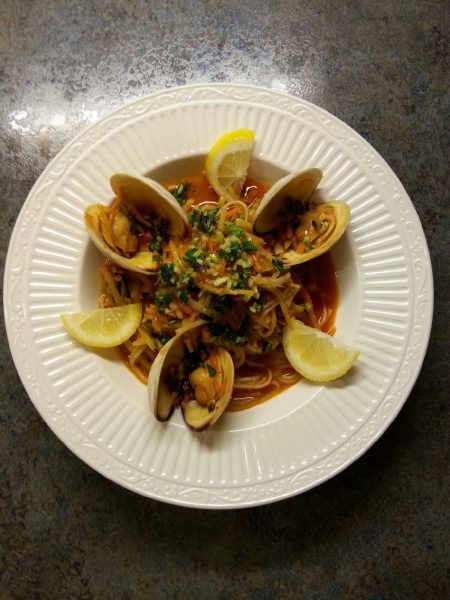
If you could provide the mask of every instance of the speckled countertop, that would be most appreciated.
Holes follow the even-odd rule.
[[[0,246],[2,270],[12,227],[31,186],[54,155],[77,133],[113,108],[149,92],[181,84],[203,82],[244,82],[280,89],[318,104],[356,129],[380,152],[403,182],[422,221],[432,257],[436,289],[434,325],[424,367],[406,405],[384,436],[358,461],[336,478],[301,496],[260,508],[220,512],[193,511],[142,498],[110,482],[78,460],[49,430],[28,399],[12,362],[2,320],[0,436],[1,452],[0,491],[0,597],[9,599],[268,598],[445,599],[449,524],[447,459],[448,443],[448,296],[448,167],[446,73],[448,66],[448,6],[444,1],[268,1],[107,2],[4,0],[0,5]]]

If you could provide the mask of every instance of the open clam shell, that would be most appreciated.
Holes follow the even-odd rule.
[[[181,237],[187,232],[189,225],[185,214],[173,196],[157,182],[145,177],[127,175],[119,173],[114,175],[110,178],[110,184],[116,198],[110,208],[100,204],[88,206],[85,211],[85,224],[90,237],[98,249],[115,263],[128,270],[146,274],[156,273],[159,269],[159,262],[154,260],[153,254],[148,247],[148,243],[142,246],[137,235],[133,234],[132,223],[133,214],[130,219],[126,212],[126,207],[130,207],[140,215],[150,215],[157,219],[164,220],[167,234],[173,237]],[[122,204],[125,208],[125,213],[122,209]]]
[[[163,422],[169,419],[173,412],[177,402],[177,396],[174,387],[170,378],[173,371],[177,371],[177,365],[181,368],[183,360],[184,346],[182,336],[176,336],[170,340],[161,348],[154,361],[150,370],[148,380],[148,395],[151,409],[156,419]]]
[[[190,380],[195,387],[195,399],[184,399],[181,404],[182,411],[185,422],[189,427],[195,431],[201,431],[212,427],[218,420],[225,410],[231,398],[234,382],[234,365],[230,354],[224,348],[216,347],[211,349],[207,364],[215,370],[214,375],[210,374],[208,368],[200,367],[190,375]],[[194,374],[199,372],[200,370],[204,370],[204,377],[209,377],[212,382],[210,395],[206,389],[208,400],[204,397],[200,400],[199,390],[202,388],[192,382]]]
[[[286,199],[294,199],[303,202],[307,202],[322,179],[322,171],[317,168],[312,168],[307,170],[290,174],[284,177],[278,181],[267,191],[255,212],[253,220],[253,229],[257,234],[266,233],[276,227],[281,221],[283,217],[283,209]]]
[[[201,431],[212,427],[218,420],[225,410],[231,398],[234,382],[234,365],[230,355],[224,348],[213,346],[208,347],[208,352],[199,365],[187,373],[184,366],[186,331],[168,341],[158,354],[150,370],[148,381],[148,393],[150,405],[153,413],[158,421],[165,421],[169,419],[177,405],[181,403],[183,417],[188,427],[195,431]],[[193,324],[193,328],[204,323]]]
[[[309,205],[308,202],[322,178],[322,170],[315,168],[287,175],[272,186],[265,195],[255,212],[253,223],[253,228],[256,233],[265,234],[280,226],[280,239],[274,249],[277,257],[287,266],[293,266],[310,260],[326,252],[335,244],[345,231],[349,221],[349,206],[343,202],[334,201],[322,204]],[[296,205],[296,210],[291,213],[289,205]]]
[[[300,217],[300,222],[293,236],[294,247],[281,254],[281,259],[284,264],[288,266],[294,266],[313,259],[326,252],[338,241],[345,231],[349,222],[350,210],[348,206],[345,202],[332,201],[327,203],[313,206]]]

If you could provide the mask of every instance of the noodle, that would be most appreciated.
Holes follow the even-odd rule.
[[[211,198],[211,191],[206,189],[206,177],[193,176],[195,190],[185,198],[183,208],[190,221],[192,236],[181,239],[170,239],[161,228],[157,243],[150,237],[144,240],[154,252],[153,258],[161,264],[159,276],[148,276],[123,269],[108,259],[100,269],[100,307],[109,307],[139,302],[144,306],[141,324],[133,337],[121,346],[120,353],[129,368],[141,381],[146,382],[150,368],[158,352],[171,337],[184,334],[187,350],[193,353],[200,343],[223,346],[231,354],[235,369],[234,393],[227,410],[240,410],[267,399],[298,381],[300,377],[289,364],[282,349],[283,325],[291,319],[298,318],[313,326],[332,332],[337,300],[336,281],[331,259],[325,255],[291,270],[286,269],[276,258],[279,249],[301,247],[309,236],[314,242],[328,236],[333,229],[332,215],[320,212],[314,217],[321,224],[319,231],[315,232],[316,225],[304,222],[305,232],[300,236],[288,223],[275,240],[273,233],[261,237],[253,233],[251,220],[256,206],[268,186],[254,181],[248,182],[249,196],[225,204]],[[124,199],[116,199],[110,211],[101,215],[102,231],[114,246],[126,245],[118,228],[114,229]],[[138,228],[138,243],[140,248],[150,219],[133,209],[132,214]],[[181,184],[167,186],[169,190],[180,189]],[[189,190],[188,180],[182,184],[183,189]]]
[[[235,388],[246,389],[260,389],[269,386],[272,380],[272,370],[267,368],[267,373],[264,379],[264,374],[260,374],[252,376],[240,377],[235,378],[234,386]]]

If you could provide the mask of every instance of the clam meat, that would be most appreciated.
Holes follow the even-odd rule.
[[[312,168],[307,170],[290,174],[277,181],[265,194],[255,212],[253,219],[253,230],[258,234],[266,233],[276,227],[282,221],[285,207],[287,200],[295,200],[303,203],[307,202],[317,187],[322,178],[322,171],[317,168]]]
[[[185,214],[173,196],[157,182],[145,177],[116,174],[111,177],[110,182],[115,198],[110,206],[99,204],[88,206],[85,211],[85,222],[87,230],[96,247],[108,258],[125,269],[145,274],[157,273],[159,269],[159,261],[155,259],[160,251],[162,244],[168,236],[172,238],[182,237],[188,230],[188,222]]]
[[[253,220],[253,230],[259,234],[263,234],[277,259],[289,267],[308,261],[328,251],[340,238],[348,225],[350,210],[345,202],[333,201],[320,204],[311,204],[310,199],[322,177],[320,169],[313,168],[302,172],[290,174],[277,182],[267,192],[255,212]]]
[[[170,339],[159,352],[150,370],[148,381],[148,392],[150,405],[155,416],[160,421],[168,420],[176,407],[180,406],[184,420],[193,431],[202,431],[213,426],[224,412],[231,398],[234,381],[234,366],[231,356],[224,348],[200,343],[187,332]]]

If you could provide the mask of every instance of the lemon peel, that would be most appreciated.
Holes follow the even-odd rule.
[[[308,380],[319,382],[332,381],[344,375],[356,361],[359,355],[359,351],[341,342],[334,337],[314,328],[308,326],[297,320],[293,320],[284,326],[282,342],[285,354],[293,368]]]
[[[78,341],[87,346],[104,348],[118,346],[130,338],[135,332],[140,325],[142,313],[142,305],[138,303],[110,308],[101,308],[88,311],[61,314],[60,317],[62,322],[68,333]]]
[[[226,133],[217,139],[210,149],[206,160],[205,167],[206,175],[211,185],[218,195],[229,201],[239,198],[247,175],[248,168],[250,163],[254,140],[254,132],[249,129],[238,129]]]

